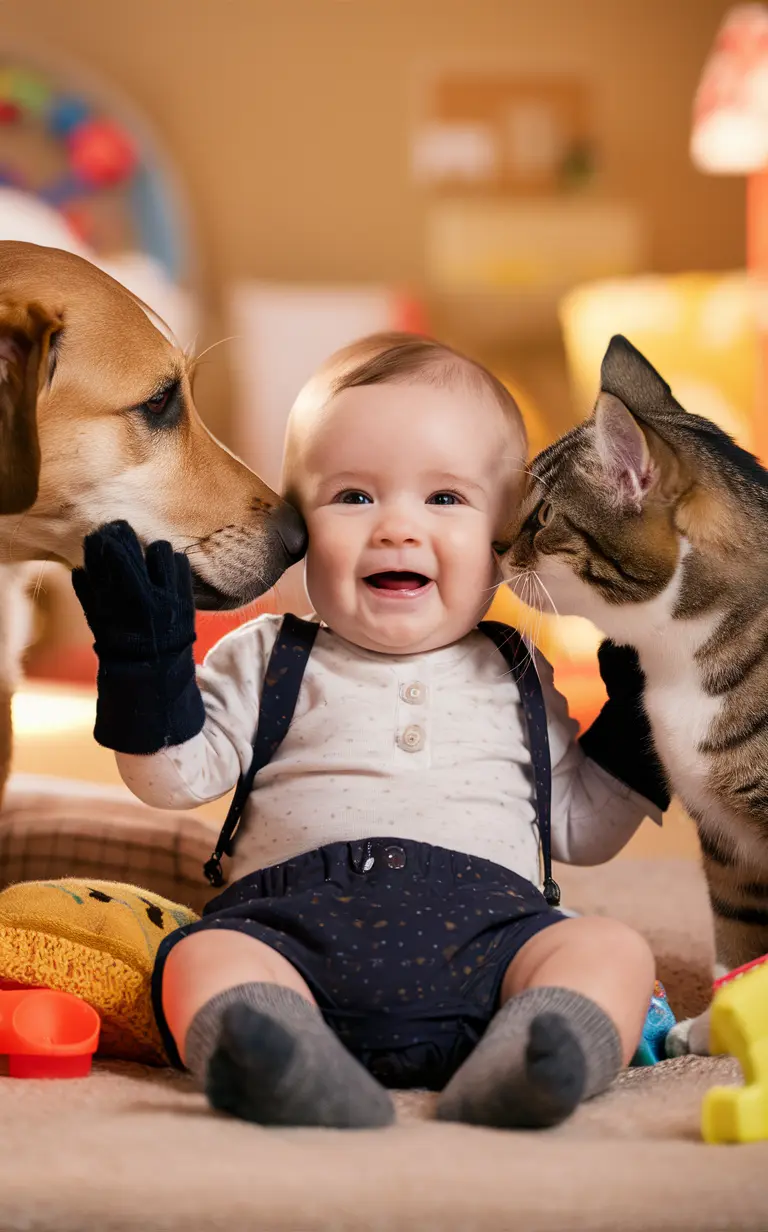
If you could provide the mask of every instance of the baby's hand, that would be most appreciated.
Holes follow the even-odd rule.
[[[636,649],[604,639],[598,650],[598,663],[609,699],[591,726],[579,739],[585,753],[610,774],[653,803],[663,812],[669,807],[670,797],[666,776],[655,749],[651,729],[643,704],[645,680]]]
[[[94,735],[99,743],[122,754],[145,755],[188,741],[203,729],[205,718],[204,704],[196,682],[193,646],[195,639],[195,612],[189,561],[166,541],[153,542],[145,553],[134,531],[126,522],[112,522],[87,537],[84,544],[84,566],[73,571],[73,586],[92,630],[99,662],[97,708]]]
[[[145,660],[179,652],[192,644],[195,637],[194,603],[189,562],[183,553],[174,553],[170,543],[162,540],[151,543],[145,554],[135,532],[127,522],[115,521],[88,535],[84,542],[84,566],[72,572],[73,585],[95,639],[95,647],[100,659]]]
[[[645,680],[641,669],[637,652],[633,647],[617,644],[607,638],[601,644],[598,650],[598,666],[609,698],[617,700],[641,697],[644,688]]]

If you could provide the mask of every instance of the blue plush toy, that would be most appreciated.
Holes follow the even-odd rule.
[[[651,1065],[665,1059],[665,1040],[669,1031],[676,1021],[669,1005],[663,985],[657,979],[654,989],[640,1042],[630,1064],[635,1067]]]

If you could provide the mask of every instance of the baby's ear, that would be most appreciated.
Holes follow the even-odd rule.
[[[606,480],[622,506],[640,512],[645,498],[657,479],[658,474],[643,430],[621,400],[609,393],[601,392],[597,401],[594,416],[594,439],[596,451]]]

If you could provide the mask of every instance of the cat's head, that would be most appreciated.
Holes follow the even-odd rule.
[[[592,416],[533,460],[522,505],[497,544],[503,575],[514,584],[521,579],[538,577],[542,585],[515,586],[521,596],[545,609],[586,616],[608,632],[622,632],[630,605],[646,605],[664,593],[684,560],[689,595],[683,602],[699,610],[708,605],[711,587],[738,568],[746,553],[768,540],[768,475],[755,459],[710,421],[687,412],[676,402],[667,383],[626,339],[616,335],[608,347],[601,369],[601,390]]]

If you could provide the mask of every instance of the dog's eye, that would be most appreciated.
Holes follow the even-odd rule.
[[[180,381],[172,381],[137,407],[149,424],[159,428],[172,427],[177,421],[182,408],[181,390]]]
[[[143,405],[151,414],[161,414],[166,409],[174,391],[175,386],[171,386],[149,398]]]

